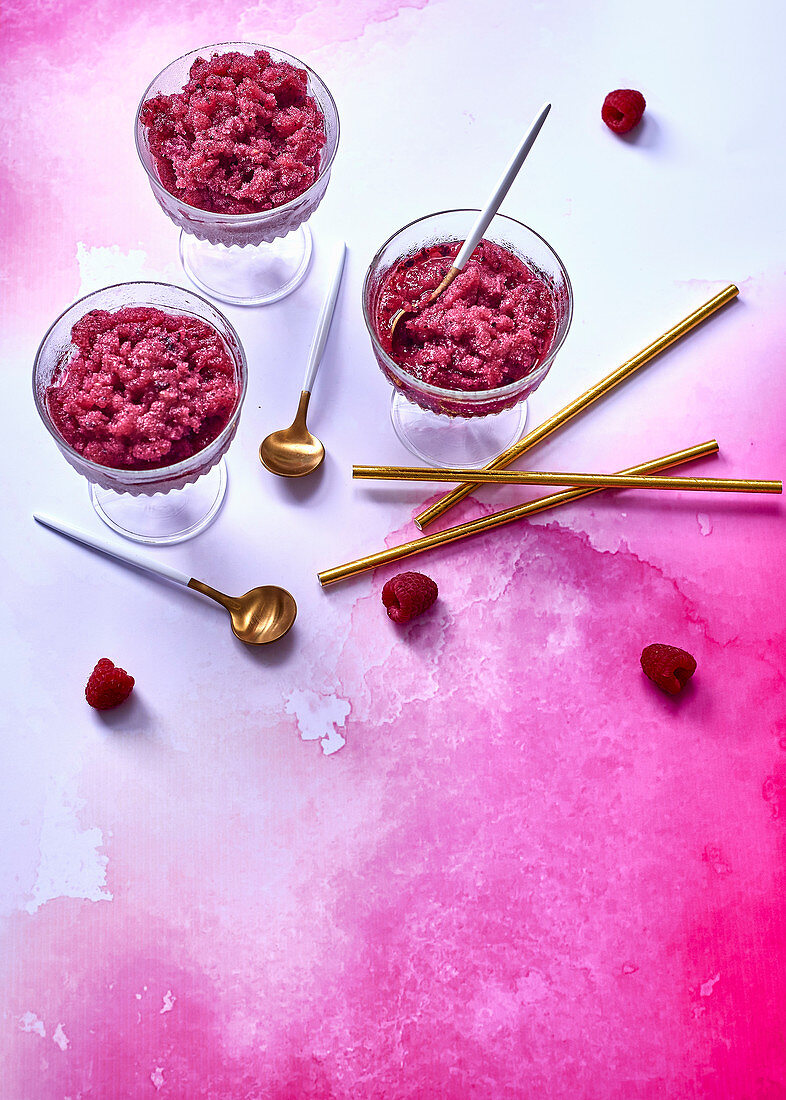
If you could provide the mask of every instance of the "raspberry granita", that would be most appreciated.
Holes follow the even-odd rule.
[[[457,254],[461,243],[434,244],[398,261],[386,274],[377,297],[376,320],[381,345],[402,368],[422,382],[449,390],[478,391],[500,387],[518,381],[533,371],[546,356],[553,341],[557,320],[554,296],[545,280],[505,247],[482,240],[465,267],[434,303],[424,306],[413,318],[404,318],[396,328],[393,348],[389,336],[391,318],[400,308],[418,308],[443,279]]]
[[[196,454],[213,441],[227,425],[240,397],[234,364],[218,332],[201,319],[145,306],[131,306],[112,312],[97,309],[86,314],[74,326],[70,335],[77,353],[57,369],[45,395],[52,421],[62,438],[88,460],[110,468],[141,470],[170,466]]]
[[[178,199],[193,207],[221,214],[251,214],[286,204],[310,188],[319,175],[320,151],[326,140],[325,123],[316,100],[309,94],[307,72],[284,61],[274,62],[266,50],[257,50],[252,56],[231,52],[198,58],[191,67],[188,82],[180,93],[155,96],[144,103],[140,115],[163,187]]]

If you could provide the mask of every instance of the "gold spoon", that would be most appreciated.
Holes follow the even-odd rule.
[[[257,645],[270,643],[283,637],[294,623],[297,613],[297,605],[292,595],[286,590],[277,586],[262,586],[254,588],[239,597],[228,596],[192,577],[187,583],[188,587],[216,601],[226,609],[230,616],[232,631],[238,639],[247,644]]]
[[[325,456],[324,444],[307,429],[306,418],[312,389],[328,336],[343,273],[346,250],[346,245],[341,241],[336,259],[333,275],[321,312],[310,350],[306,372],[295,419],[289,427],[275,432],[267,436],[260,445],[259,452],[260,461],[272,473],[285,477],[300,477],[310,474],[320,466]]]
[[[156,562],[132,549],[116,547],[107,541],[63,522],[35,513],[32,517],[39,523],[80,543],[91,547],[111,557],[190,588],[216,601],[229,612],[233,632],[238,639],[247,644],[258,645],[273,642],[284,636],[294,623],[297,613],[297,606],[290,592],[275,586],[263,586],[255,588],[238,597],[228,596],[164,563]]]
[[[516,151],[499,182],[484,207],[479,213],[453,264],[439,285],[426,299],[417,306],[399,310],[391,319],[389,332],[391,343],[397,326],[403,318],[414,316],[423,308],[437,299],[464,268],[496,213],[523,164],[535,141],[551,108],[550,104],[546,102],[541,109]]]

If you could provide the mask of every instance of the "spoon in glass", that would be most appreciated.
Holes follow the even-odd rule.
[[[391,319],[389,333],[391,344],[397,326],[403,318],[414,316],[419,310],[437,299],[464,268],[503,201],[532,147],[551,108],[551,103],[545,103],[533,121],[493,192],[480,212],[457,256],[442,281],[431,293],[428,297],[417,306],[398,310]]]
[[[109,541],[47,516],[34,513],[33,518],[39,523],[80,543],[91,547],[111,557],[190,588],[216,601],[229,612],[233,634],[246,644],[258,645],[273,642],[284,636],[294,623],[297,613],[297,606],[290,592],[275,586],[264,586],[255,588],[238,597],[228,596],[166,564],[157,562],[139,553],[136,549],[115,547]]]
[[[343,273],[346,250],[345,242],[341,242],[338,249],[333,274],[314,335],[308,359],[306,373],[295,419],[289,427],[270,434],[262,442],[259,449],[260,462],[272,473],[286,477],[300,477],[311,473],[318,468],[324,459],[325,451],[323,443],[307,430],[306,417],[312,389],[327,340]]]

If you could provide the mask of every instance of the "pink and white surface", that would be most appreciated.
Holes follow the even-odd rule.
[[[772,116],[782,98],[783,13],[772,3],[636,5],[453,0],[153,4],[79,0],[54,7],[41,1],[5,7],[2,321],[6,435],[1,876],[3,985],[0,1093],[4,1100],[146,1097],[773,1097],[786,1096],[786,705],[783,591],[784,512],[781,500],[609,493],[411,562],[439,582],[440,602],[403,630],[388,622],[378,594],[391,569],[321,592],[316,570],[411,536],[423,489],[352,485],[350,463],[408,461],[387,420],[388,387],[375,365],[360,314],[360,287],[368,260],[386,235],[421,213],[480,202],[537,104],[551,98],[554,112],[502,210],[538,229],[562,255],[575,286],[575,325],[547,380],[530,402],[534,425],[730,280],[741,286],[741,299],[534,453],[533,467],[614,470],[716,436],[722,456],[695,468],[724,476],[784,475],[784,152]],[[175,231],[158,209],[133,151],[132,122],[140,90],[167,61],[197,45],[236,38],[275,44],[309,61],[335,94],[344,131],[327,197],[314,219],[315,263],[294,296],[263,310],[227,310],[248,350],[252,381],[230,466],[229,501],[211,530],[159,557],[230,592],[270,581],[292,589],[301,611],[286,641],[257,654],[234,642],[217,609],[34,528],[33,508],[97,527],[85,490],[37,422],[28,384],[34,349],[52,318],[81,292],[136,277],[180,280]],[[312,427],[329,448],[324,472],[303,485],[274,482],[254,457],[259,439],[291,417],[335,237],[350,245],[347,279],[313,403]],[[679,644],[696,655],[699,670],[683,698],[665,698],[640,674],[638,653],[651,640]],[[81,697],[90,668],[106,654],[137,677],[133,701],[101,718]],[[627,140],[612,136],[598,118],[606,90],[639,86],[649,102],[644,125]],[[525,491],[487,489],[462,507],[464,517],[526,497]]]

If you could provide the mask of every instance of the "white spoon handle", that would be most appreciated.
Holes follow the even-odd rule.
[[[310,350],[303,388],[306,392],[311,393],[312,388],[321,360],[328,336],[340,287],[344,266],[346,251],[346,244],[342,241],[337,250],[336,260],[330,285],[324,301]]]
[[[111,557],[186,586],[191,578],[173,567],[154,561],[131,548],[120,548],[101,537],[91,534],[64,522],[34,512],[33,517],[37,522],[82,544],[93,548]]]
[[[458,271],[462,270],[480,241],[517,175],[533,145],[551,108],[551,103],[546,103],[541,109],[514,155],[498,184],[473,226],[453,265]]]

